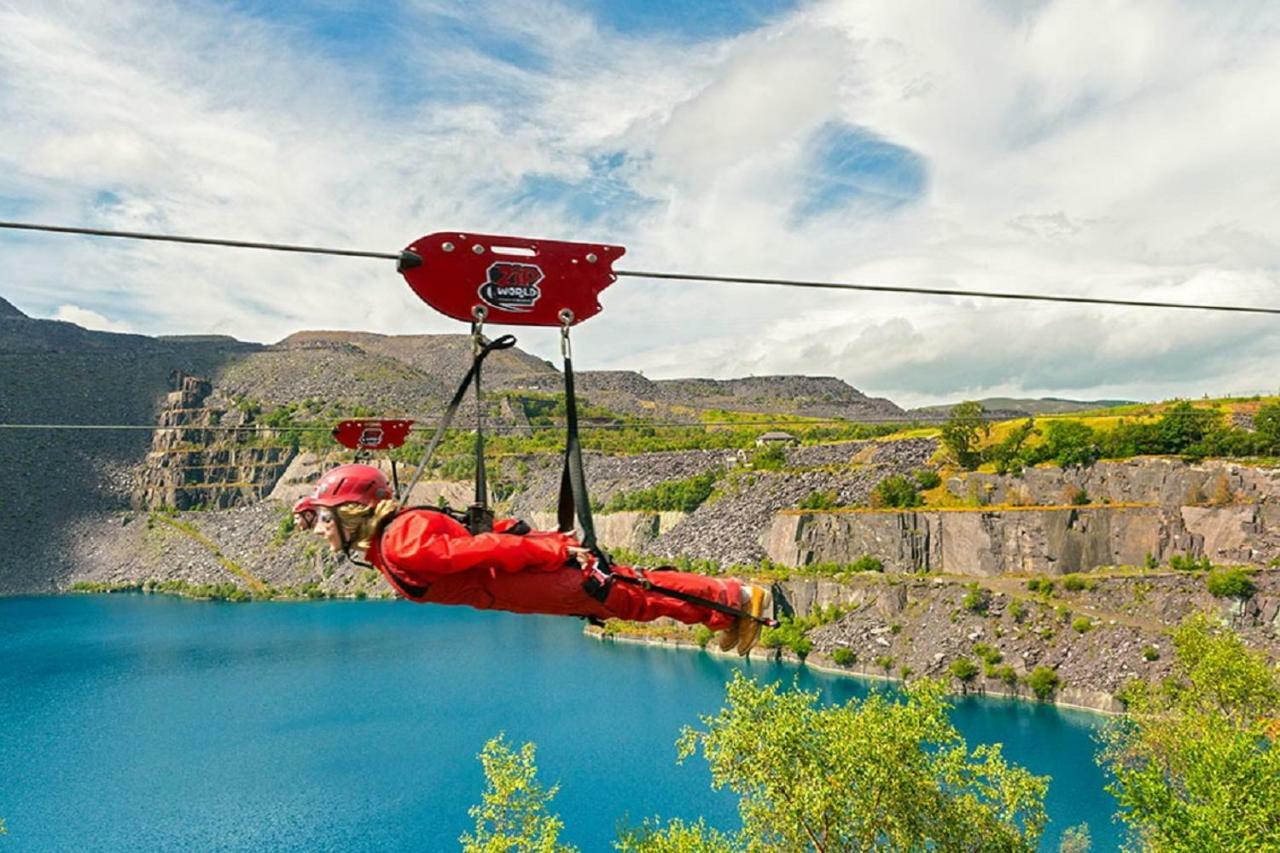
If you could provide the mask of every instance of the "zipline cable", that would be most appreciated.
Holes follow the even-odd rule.
[[[254,249],[299,253],[398,260],[401,254],[348,249],[306,246],[300,245],[197,237],[139,232],[121,231],[28,223],[0,221],[0,228],[9,229],[85,235],[139,240]]]
[[[1220,312],[1280,315],[1280,307],[1195,303],[1031,293],[949,289],[900,285],[871,284],[704,274],[631,270],[614,270],[616,276],[656,280],[773,286],[835,290],[977,298],[986,299]],[[160,234],[0,221],[0,229],[24,230],[155,241],[353,257],[399,260],[402,254],[358,250]]]
[[[839,290],[969,297],[990,299],[1155,308],[1280,315],[1280,308],[1252,306],[1171,302],[1156,300],[1136,300],[1062,295],[933,288],[910,286],[849,283],[697,274],[623,270],[615,270],[616,275],[636,278],[746,284]]]

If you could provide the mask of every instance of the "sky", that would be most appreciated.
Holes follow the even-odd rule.
[[[428,233],[451,230],[624,244],[619,268],[1280,306],[1280,4],[1273,2],[870,0],[656,0],[330,0],[203,2],[0,0],[0,219],[395,251]],[[913,405],[995,395],[1150,399],[1280,391],[1280,321],[1268,317],[622,279],[603,293],[604,311],[574,332],[578,369],[635,369],[652,378],[797,373],[838,376],[863,391]],[[0,294],[30,315],[143,334],[222,334],[269,343],[304,329],[351,329],[403,334],[465,330],[419,302],[389,262],[0,232]],[[522,347],[549,358],[558,352],[554,330],[516,329]]]

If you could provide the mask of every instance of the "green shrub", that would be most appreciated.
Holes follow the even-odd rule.
[[[1021,623],[1026,614],[1027,610],[1026,604],[1021,600],[1016,598],[1011,600],[1007,610],[1011,617],[1017,622]]]
[[[1088,633],[1094,626],[1092,620],[1086,616],[1078,616],[1071,623],[1073,629],[1081,634]]]
[[[694,634],[694,639],[699,647],[705,649],[712,638],[715,632],[705,625],[699,624],[696,628]]]
[[[849,666],[856,662],[857,657],[855,652],[851,649],[844,647],[838,647],[833,652],[833,659],[836,664],[842,666]]]
[[[1048,423],[1045,434],[1045,441],[1037,450],[1036,461],[1051,460],[1061,467],[1078,466],[1082,467],[1090,465],[1100,457],[1102,452],[1098,442],[1098,438],[1093,428],[1081,421],[1066,419],[1055,419]]]
[[[1142,650],[1142,655],[1145,660],[1150,662],[1158,660],[1160,656],[1158,648],[1153,645],[1147,645]]]
[[[1091,499],[1086,490],[1082,488],[1074,488],[1070,491],[1069,502],[1073,505],[1080,506],[1084,506],[1091,503]]]
[[[1053,594],[1054,588],[1054,582],[1049,579],[1032,578],[1026,582],[1026,588],[1030,591],[1039,593],[1047,597]]]
[[[887,675],[894,665],[894,660],[891,656],[885,655],[879,655],[874,660],[875,665],[883,670]]]
[[[1221,567],[1212,570],[1209,574],[1206,581],[1208,590],[1213,596],[1221,598],[1247,598],[1253,594],[1256,588],[1247,570],[1241,567]]]
[[[776,444],[761,449],[755,452],[750,459],[750,464],[753,469],[764,470],[779,470],[785,467],[787,463],[785,447]]]
[[[1148,570],[1153,570],[1159,567],[1159,562],[1152,553],[1148,552],[1145,556],[1144,561],[1144,568]]]
[[[963,683],[967,684],[975,679],[980,669],[975,662],[968,658],[958,658],[951,663],[949,670],[952,676]]]
[[[1007,474],[1020,475],[1024,467],[1032,463],[1034,455],[1024,446],[1030,437],[1040,435],[1041,431],[1036,427],[1034,418],[1029,418],[1026,422],[1013,429],[1006,437],[995,445],[986,449],[983,454],[983,458],[992,463],[997,474]]]
[[[1198,558],[1188,555],[1172,555],[1169,559],[1169,567],[1177,571],[1196,572],[1209,572],[1213,567],[1211,560],[1206,556]]]
[[[805,510],[827,510],[836,508],[840,506],[835,489],[830,490],[816,491],[812,492],[800,502],[799,508]]]
[[[1040,700],[1046,700],[1052,697],[1061,684],[1058,674],[1051,668],[1044,666],[1037,666],[1026,678],[1027,685]]]
[[[914,474],[918,488],[922,490],[928,490],[936,488],[942,483],[941,477],[936,471],[929,469],[919,469]]]
[[[997,648],[985,643],[980,642],[973,645],[973,653],[987,665],[992,666],[1001,662],[1003,658],[1002,654]]]
[[[983,459],[979,448],[981,438],[990,434],[990,425],[984,417],[985,410],[980,403],[973,401],[965,401],[951,408],[950,417],[941,428],[941,442],[956,463],[967,470],[976,469]]]
[[[1063,580],[1063,585],[1066,590],[1071,591],[1081,591],[1086,587],[1085,580],[1076,573],[1070,573],[1065,576]]]
[[[990,603],[990,592],[976,583],[972,583],[967,588],[967,592],[962,602],[962,607],[972,613],[983,615],[987,613]]]
[[[1012,688],[1016,686],[1018,679],[1016,672],[1013,667],[1007,664],[1000,664],[986,669],[985,674],[987,677],[997,679],[1009,687]]]
[[[882,479],[873,489],[871,495],[871,506],[881,508],[907,508],[919,506],[923,503],[915,481],[903,475],[895,474]]]
[[[722,472],[715,470],[684,479],[662,482],[651,488],[628,493],[617,494],[605,505],[604,512],[634,511],[668,511],[693,512],[710,497]]]
[[[854,572],[883,572],[883,565],[882,561],[875,557],[868,555],[864,555],[848,565],[848,570]]]

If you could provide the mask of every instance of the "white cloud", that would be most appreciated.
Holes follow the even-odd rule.
[[[1274,148],[1280,133],[1280,7],[1266,3],[1122,3],[1066,0],[1033,4],[827,0],[810,4],[753,32],[706,45],[616,34],[556,2],[419,3],[398,34],[396,80],[373,58],[335,62],[317,48],[227,5],[122,2],[0,6],[0,196],[30,200],[24,218],[394,251],[425,232],[452,228],[623,242],[630,248],[620,267],[1280,305],[1280,176]],[[867,391],[907,402],[989,393],[1151,396],[1265,389],[1274,369],[1280,334],[1273,319],[796,291],[744,286],[646,283],[624,278],[604,294],[605,313],[581,328],[578,352],[583,366],[638,367],[651,376],[785,372],[835,373]],[[214,332],[270,341],[302,328],[362,328],[393,332],[453,330],[414,298],[385,263],[155,245],[27,237],[3,240],[4,294],[40,313],[94,303],[110,288],[118,315],[145,333]],[[856,125],[924,157],[930,180],[923,199],[892,211],[856,204],[797,226],[790,212],[811,178],[807,144],[814,129],[834,121]],[[522,178],[534,174],[582,182],[596,157],[624,154],[620,175],[655,203],[604,228],[581,224],[564,206],[517,199]],[[437,34],[442,20],[520,45],[536,62],[510,64]],[[552,356],[552,332],[524,332],[521,343]]]
[[[132,333],[137,331],[126,323],[112,320],[95,311],[70,304],[61,304],[52,315],[52,319],[72,323],[85,328],[93,330],[123,333]]]

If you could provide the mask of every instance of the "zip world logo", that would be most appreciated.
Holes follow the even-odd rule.
[[[487,270],[487,281],[479,287],[478,294],[482,300],[493,307],[512,312],[529,312],[541,296],[541,291],[538,285],[544,278],[542,270],[536,265],[511,262],[497,262],[490,265]]]

